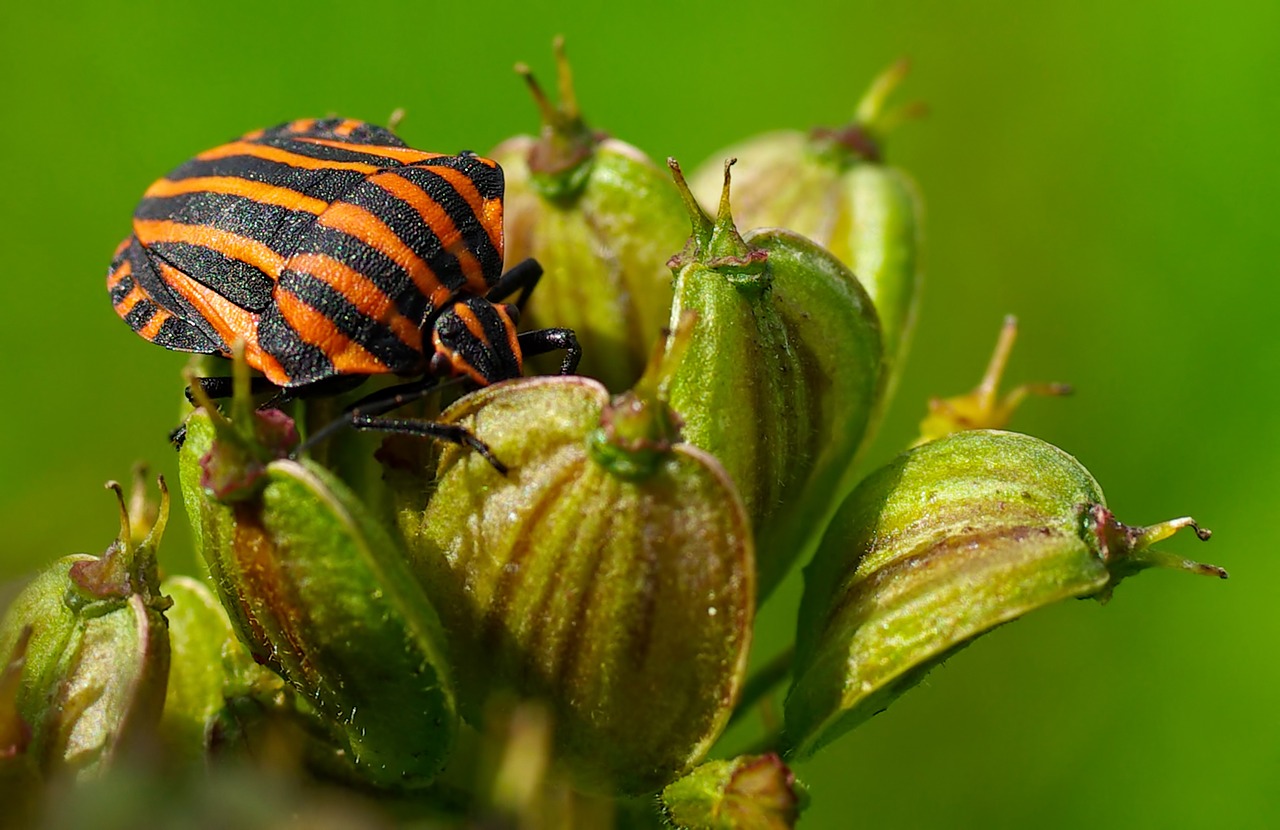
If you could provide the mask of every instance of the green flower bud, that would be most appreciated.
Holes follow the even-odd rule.
[[[9,666],[5,673],[20,671],[20,687],[2,708],[9,752],[23,752],[44,775],[70,773],[82,779],[101,775],[134,744],[153,735],[163,706],[169,665],[169,643],[164,611],[170,602],[160,594],[155,555],[168,517],[168,491],[160,478],[161,502],[151,523],[138,510],[132,522],[119,484],[108,482],[119,501],[121,532],[102,557],[80,554],[64,557],[45,569],[17,596],[0,624],[0,657]]]
[[[560,104],[553,106],[524,65],[516,67],[530,86],[544,122],[541,137],[520,136],[501,143],[489,155],[502,165],[506,175],[505,224],[506,260],[513,263],[533,256],[546,271],[527,308],[533,326],[567,326],[575,331],[583,351],[579,372],[598,379],[613,391],[631,386],[643,370],[653,334],[666,324],[672,296],[670,275],[663,263],[685,238],[686,219],[680,201],[664,171],[635,147],[588,128],[579,111],[561,38],[554,43],[559,71]]]
[[[918,103],[885,111],[884,102],[906,74],[907,64],[900,61],[880,76],[862,99],[852,123],[840,129],[817,129],[808,134],[792,131],[764,134],[715,154],[692,178],[693,192],[707,203],[715,199],[721,182],[720,159],[737,158],[740,163],[734,208],[740,227],[787,227],[826,248],[855,272],[872,300],[881,320],[885,360],[889,368],[885,400],[892,396],[918,311],[921,281],[919,257],[923,213],[918,188],[906,173],[883,163],[883,139],[894,126],[922,110]]]
[[[695,331],[688,358],[680,365],[672,384],[671,406],[685,419],[685,439],[717,457],[741,492],[756,531],[760,596],[765,597],[816,538],[842,497],[853,488],[852,465],[866,434],[882,381],[880,331],[873,305],[850,270],[816,244],[790,231],[771,229],[739,235],[729,209],[729,166],[725,167],[719,213],[714,222],[696,205],[674,161],[670,162],[678,184],[684,192],[695,231],[684,252],[670,261],[676,276],[673,321],[687,310],[695,310],[703,322]]]
[[[703,764],[683,778],[667,786],[662,793],[663,805],[670,823],[684,830],[789,830],[795,826],[803,806],[803,792],[791,771],[775,753],[757,756],[743,756],[727,761],[714,761]]]
[[[841,508],[806,573],[806,587],[801,609],[794,683],[786,702],[786,741],[795,752],[808,754],[881,710],[947,656],[981,634],[1044,605],[1072,597],[1108,598],[1120,579],[1150,566],[1174,567],[1225,578],[1223,570],[1152,550],[1151,546],[1186,526],[1204,540],[1210,535],[1186,517],[1139,529],[1118,523],[1107,508],[1100,487],[1084,467],[1067,453],[1030,436],[994,431],[966,431],[914,448],[867,478]]]
[[[241,419],[249,409],[249,429],[228,423],[213,409],[199,408],[188,418],[186,439],[180,455],[182,486],[198,546],[232,624],[257,661],[277,671],[312,709],[363,780],[380,787],[414,787],[428,784],[445,762],[457,731],[453,694],[443,654],[443,635],[435,612],[408,570],[401,547],[338,478],[312,462],[270,457],[273,450],[251,440],[264,424],[245,404],[247,388],[242,387],[233,408]],[[210,485],[215,482],[237,483],[221,500]],[[269,422],[268,436],[283,434]]]
[[[916,446],[962,430],[1004,428],[1023,401],[1030,395],[1059,396],[1071,394],[1072,386],[1060,383],[1035,383],[1019,385],[1004,395],[999,395],[1000,384],[1017,335],[1017,318],[1009,314],[1005,319],[999,339],[982,380],[970,393],[946,398],[931,398],[928,404],[928,413],[919,426],[921,431]]]
[[[448,632],[465,716],[478,721],[484,701],[504,690],[546,701],[554,721],[556,755],[585,789],[654,792],[698,761],[721,733],[742,684],[754,610],[753,550],[747,516],[728,478],[711,456],[679,440],[677,422],[665,404],[671,370],[690,334],[688,319],[668,356],[659,351],[636,389],[612,399],[601,384],[581,377],[542,377],[495,385],[467,396],[446,410],[441,420],[464,424],[511,466],[505,478],[473,454],[444,447],[436,476],[391,452],[385,453],[393,491],[401,495],[400,521],[420,579],[439,610]]]
[[[174,604],[165,612],[169,623],[171,662],[165,705],[160,724],[160,736],[171,758],[188,763],[203,763],[215,738],[215,730],[228,715],[228,708],[242,698],[263,700],[278,697],[282,691],[282,681],[278,676],[258,665],[237,637],[225,610],[203,582],[184,576],[165,579],[161,587]]]

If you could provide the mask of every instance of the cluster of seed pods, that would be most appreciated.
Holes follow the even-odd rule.
[[[900,375],[919,300],[920,201],[911,178],[883,161],[886,131],[913,108],[884,108],[905,67],[879,78],[847,128],[752,138],[686,179],[674,160],[664,169],[635,148],[591,130],[580,116],[561,49],[558,106],[528,77],[544,120],[542,136],[507,140],[491,154],[505,168],[507,260],[536,257],[547,271],[528,315],[543,325],[574,328],[583,347],[582,375],[508,380],[460,397],[437,421],[475,439],[469,446],[341,433],[316,451],[299,453],[299,436],[332,415],[325,402],[299,402],[291,414],[255,408],[248,370],[238,354],[227,415],[196,386],[179,459],[183,498],[210,580],[158,579],[154,554],[169,510],[166,490],[155,519],[138,499],[106,556],[60,559],[26,589],[0,625],[0,770],[11,780],[98,775],[140,735],[157,737],[168,755],[195,764],[266,732],[295,736],[300,765],[377,790],[435,792],[443,778],[459,779],[468,740],[509,729],[529,762],[513,780],[498,776],[485,810],[545,815],[555,788],[613,798],[660,794],[629,819],[638,826],[793,827],[805,798],[785,762],[816,751],[885,706],[966,641],[1032,610],[1068,597],[1107,597],[1122,577],[1156,564],[1223,576],[1226,572],[1154,552],[1152,544],[1194,523],[1187,518],[1139,529],[1118,523],[1089,472],[1067,453],[1033,437],[995,430],[1007,417],[990,379],[971,397],[936,404],[921,443],[869,475],[858,464]],[[808,561],[783,728],[761,754],[717,758],[714,747],[742,700],[756,608],[797,564]]]

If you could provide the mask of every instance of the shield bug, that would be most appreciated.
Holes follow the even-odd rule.
[[[247,362],[277,391],[271,402],[348,390],[369,376],[389,374],[419,379],[370,394],[349,407],[344,417],[312,436],[313,443],[341,426],[416,433],[473,446],[501,470],[502,465],[475,438],[453,426],[378,417],[430,391],[441,379],[456,377],[481,386],[521,375],[523,356],[563,349],[562,374],[575,370],[580,352],[573,330],[550,328],[516,334],[519,312],[542,272],[531,259],[503,274],[503,172],[497,163],[466,151],[454,156],[413,150],[387,129],[348,119],[305,119],[254,132],[200,154],[150,186],[135,211],[132,234],[117,248],[106,280],[115,311],[139,336],[171,350],[230,356],[234,341],[244,341]],[[226,378],[205,378],[200,383],[215,398],[230,393]],[[514,306],[502,302],[517,292],[521,295]]]

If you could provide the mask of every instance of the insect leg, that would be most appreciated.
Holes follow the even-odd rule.
[[[515,305],[521,312],[544,272],[541,266],[535,259],[529,258],[517,264],[504,274],[492,287],[486,297],[490,302],[499,303],[518,291],[522,292]]]
[[[377,390],[348,406],[341,416],[313,433],[295,453],[299,454],[346,427],[355,425],[357,420],[386,413],[419,399],[431,393],[437,385],[437,379],[429,375],[420,380]]]
[[[201,386],[206,396],[214,400],[229,398],[233,393],[233,380],[230,376],[199,377],[195,381]],[[255,376],[251,381],[251,393],[257,395],[277,388],[265,378]],[[186,388],[185,395],[188,401],[194,405],[198,404],[190,387]]]
[[[479,453],[497,470],[505,476],[507,469],[484,443],[462,426],[428,421],[383,418],[377,416],[396,409],[435,391],[439,381],[434,376],[427,376],[420,380],[379,390],[350,405],[342,416],[314,433],[294,454],[300,453],[347,426],[364,431],[379,431],[428,437],[470,447]]]
[[[427,437],[469,447],[481,455],[496,471],[505,476],[509,469],[497,458],[486,444],[465,428],[459,425],[428,421],[383,418],[357,414],[351,419],[352,426],[359,430],[369,430]]]
[[[340,394],[353,389],[366,379],[361,376],[337,376],[298,387],[277,387],[264,377],[253,377],[250,381],[250,393],[255,396],[274,390],[274,394],[256,408],[261,409],[278,409],[295,400],[319,396],[328,396]],[[209,399],[218,400],[233,397],[233,379],[229,376],[215,376],[195,379]],[[186,387],[185,396],[192,405],[198,405],[191,387]]]
[[[549,328],[520,333],[518,339],[522,352],[526,357],[563,349],[565,353],[559,374],[572,374],[576,371],[581,355],[581,348],[573,330],[565,328]]]
[[[214,376],[194,379],[210,400],[218,400],[230,398],[233,394],[233,379],[229,376]],[[287,389],[278,389],[265,378],[255,376],[251,380],[250,393],[255,395],[276,389],[276,394],[258,408],[260,409],[275,408],[291,399]],[[169,440],[174,446],[180,449],[185,441],[186,433],[186,424],[181,424],[169,432]],[[191,387],[189,385],[184,391],[187,401],[193,406],[199,406]]]

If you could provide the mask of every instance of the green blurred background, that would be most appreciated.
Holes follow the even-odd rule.
[[[1121,519],[1143,524],[1191,512],[1217,533],[1209,546],[1179,537],[1165,547],[1229,567],[1233,579],[1223,584],[1160,571],[1125,584],[1111,604],[1073,603],[1041,612],[978,641],[883,714],[798,770],[814,796],[804,827],[1001,826],[1280,826],[1280,714],[1275,514],[1280,455],[1277,241],[1280,4],[1260,3],[896,3],[764,2],[649,4],[564,3],[551,12],[527,3],[310,3],[304,6],[226,1],[215,4],[15,3],[0,23],[5,181],[0,227],[9,275],[0,314],[6,404],[0,412],[0,580],[13,580],[58,554],[101,550],[115,533],[115,511],[101,482],[124,477],[139,457],[175,474],[165,435],[175,421],[183,357],[144,344],[113,315],[102,283],[107,263],[145,186],[192,154],[248,130],[297,117],[337,113],[382,123],[396,106],[409,112],[400,131],[414,147],[484,150],[511,134],[536,129],[536,112],[510,66],[522,59],[551,81],[550,37],[565,33],[587,118],[654,155],[697,163],[731,141],[761,130],[843,122],[870,77],[900,54],[915,59],[905,96],[926,99],[933,114],[895,134],[889,157],[915,174],[928,199],[927,290],[910,366],[875,455],[879,461],[910,440],[929,394],[962,392],[976,382],[1006,311],[1023,321],[1010,379],[1073,381],[1074,398],[1029,402],[1014,425],[1063,446],[1095,472]],[[795,610],[796,579],[765,611],[762,651],[779,648]],[[190,568],[186,528],[178,521],[166,545],[170,568]]]

